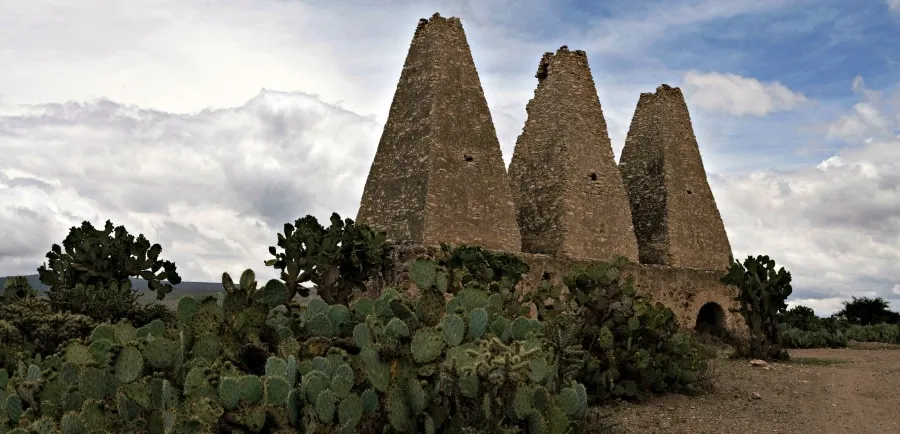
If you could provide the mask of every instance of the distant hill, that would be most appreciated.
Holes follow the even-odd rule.
[[[220,282],[195,282],[183,281],[177,285],[173,285],[174,289],[172,294],[187,293],[206,293],[220,291],[224,290]],[[48,286],[40,282],[39,275],[35,274],[26,276],[30,286],[40,292],[47,292]],[[131,279],[133,288],[141,292],[146,292],[153,293],[148,288],[147,281],[143,279],[135,279]],[[0,291],[2,291],[6,278],[11,276],[0,277]]]
[[[182,281],[179,285],[173,285],[173,293],[176,298],[181,295],[192,294],[196,295],[224,291],[221,282],[200,282]],[[147,280],[136,278],[131,279],[133,288],[139,292],[148,294],[151,298],[155,299],[155,292],[148,290]],[[29,285],[40,293],[46,293],[49,288],[39,281],[39,275],[35,274],[26,276]],[[11,276],[0,277],[0,294],[2,294],[3,289],[6,279]],[[316,295],[316,287],[310,287],[310,295]],[[261,282],[260,286],[265,283]]]

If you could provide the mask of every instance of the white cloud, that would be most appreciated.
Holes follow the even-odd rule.
[[[685,73],[683,77],[683,86],[686,97],[692,105],[711,110],[720,110],[735,115],[741,116],[745,115],[760,116],[779,111],[791,110],[809,101],[803,94],[793,91],[779,82],[771,82],[765,83],[753,78],[744,77],[734,74],[713,72],[709,74],[691,70]]]
[[[890,11],[900,13],[900,0],[886,0],[886,2]]]
[[[222,2],[157,0],[128,4],[109,0],[81,1],[37,0],[30,2],[7,2],[0,20],[0,83],[5,83],[2,92],[6,103],[34,103],[71,100],[81,101],[101,97],[123,103],[169,111],[188,112],[206,108],[238,105],[263,88],[320,94],[326,102],[347,101],[349,108],[371,114],[375,108],[366,101],[391,98],[370,85],[395,74],[402,66],[403,46],[383,43],[401,37],[408,40],[415,25],[416,11],[401,12],[397,7],[366,10],[378,31],[363,37],[373,26],[358,27],[348,24],[344,7],[324,9],[302,2],[260,2],[230,1]]]
[[[837,299],[845,300],[870,290],[870,296],[881,296],[900,305],[900,298],[893,292],[900,282],[900,185],[900,138],[877,134],[882,125],[860,123],[859,133],[852,137],[870,139],[848,148],[812,167],[791,171],[759,171],[743,176],[711,175],[710,180],[737,259],[748,255],[767,254],[792,272],[797,298],[790,301],[812,306],[820,315],[831,312]],[[854,87],[863,99],[878,93],[865,88],[861,80],[855,80]],[[874,110],[871,115],[880,119],[894,119],[890,113]],[[846,115],[835,120],[835,125],[846,125]],[[885,126],[898,129],[900,121]],[[822,299],[809,304],[801,299]]]
[[[839,311],[844,307],[842,303],[846,299],[835,297],[830,298],[816,299],[809,298],[805,299],[789,299],[788,303],[788,309],[794,308],[795,306],[800,305],[811,308],[819,317],[827,317]]]
[[[895,112],[893,120],[890,113],[886,113],[882,106],[881,93],[866,88],[862,77],[857,76],[853,81],[852,90],[859,95],[861,100],[852,107],[851,113],[843,115],[827,127],[827,133],[829,137],[841,139],[852,142],[864,142],[878,138],[889,139],[895,135],[894,128],[900,120]]]
[[[100,227],[107,218],[164,246],[164,256],[174,260],[192,278],[214,278],[224,270],[251,266],[259,269],[282,224],[311,213],[324,222],[333,210],[348,218],[354,216],[381,127],[375,120],[325,103],[308,94],[263,91],[243,105],[225,109],[207,110],[194,114],[175,114],[137,108],[103,100],[87,103],[50,104],[21,107],[0,115],[0,136],[5,158],[0,175],[0,239],[6,240],[0,248],[0,268],[6,273],[32,273],[52,244],[61,242],[70,227],[85,219]]]

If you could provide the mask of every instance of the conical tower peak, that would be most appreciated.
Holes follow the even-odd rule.
[[[540,60],[536,76],[538,83],[534,97],[526,107],[528,118],[522,133],[518,139],[509,171],[517,208],[517,217],[522,237],[523,252],[605,260],[622,255],[636,262],[638,254],[626,192],[616,165],[602,110],[585,52],[580,50],[571,51],[563,45],[556,53],[546,52]]]
[[[641,263],[710,270],[724,269],[729,266],[732,252],[725,228],[707,179],[698,143],[694,134],[686,101],[680,89],[662,84],[655,93],[641,93],[622,154],[619,166],[629,196],[636,236],[638,241]]]
[[[421,19],[417,26],[366,184],[357,218],[361,222],[386,232],[393,241],[430,245],[441,243],[479,245],[487,248],[517,252],[521,245],[509,184],[494,126],[461,22],[455,17],[445,18],[436,13],[429,19]]]

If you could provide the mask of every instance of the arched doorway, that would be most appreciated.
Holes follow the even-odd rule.
[[[725,318],[725,311],[720,305],[714,302],[708,302],[701,307],[696,317],[695,330],[699,333],[705,333],[720,337],[726,337]]]

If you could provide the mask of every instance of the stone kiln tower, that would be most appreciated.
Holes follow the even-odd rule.
[[[638,252],[627,195],[617,168],[601,106],[585,52],[580,50],[570,51],[564,45],[555,53],[545,53],[540,62],[537,73],[538,83],[534,98],[527,105],[527,119],[523,132],[518,139],[509,170],[524,252],[603,260],[621,255],[637,262]]]
[[[708,183],[697,141],[694,135],[686,102],[680,89],[663,84],[653,93],[641,93],[622,153],[619,166],[629,197],[641,263],[710,270],[727,269],[732,252],[722,220]]]
[[[444,18],[435,13],[429,20],[421,19],[416,29],[373,163],[368,176],[357,218],[359,222],[386,232],[392,241],[431,245],[442,243],[479,245],[492,249],[519,252],[521,245],[509,183],[495,129],[462,25],[458,18]]]

